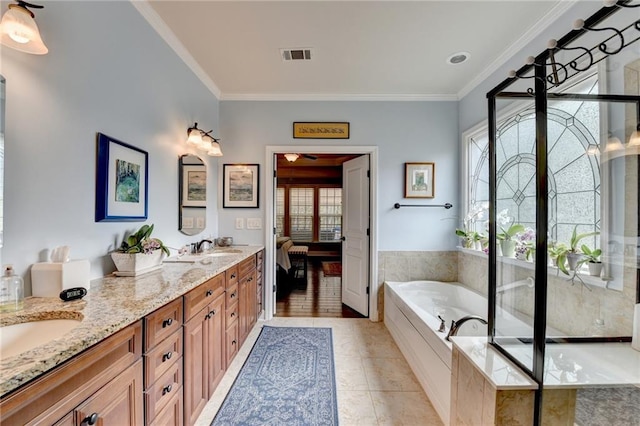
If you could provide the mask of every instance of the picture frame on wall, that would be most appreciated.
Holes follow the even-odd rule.
[[[293,122],[293,139],[349,139],[350,135],[350,122]]]
[[[207,187],[207,177],[206,168],[203,163],[202,165],[182,165],[182,182],[183,186],[182,191],[182,207],[206,207],[207,205],[206,195]]]
[[[404,198],[434,198],[435,194],[435,163],[431,162],[420,162],[416,163],[405,163],[405,183]]]
[[[223,208],[259,208],[259,164],[223,164]]]
[[[96,197],[95,222],[143,221],[148,219],[148,153],[136,147],[113,138],[98,132],[97,137]]]

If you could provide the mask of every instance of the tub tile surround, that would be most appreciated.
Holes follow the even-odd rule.
[[[635,280],[626,280],[622,292],[594,286],[585,287],[577,281],[573,284],[562,274],[557,276],[550,274],[548,278],[548,298],[547,317],[548,325],[570,336],[583,336],[603,334],[610,336],[630,336],[632,331],[635,290]],[[488,257],[480,253],[472,253],[461,249],[458,253],[458,281],[463,284],[486,295],[488,286]],[[502,297],[508,297],[515,310],[530,317],[533,315],[533,289],[524,286],[504,292]],[[510,272],[509,280],[518,281],[534,275],[531,269],[515,267]],[[596,325],[596,320],[604,320],[604,327],[600,330]],[[626,276],[631,276],[629,271],[625,271]]]
[[[21,312],[0,314],[0,326],[35,320],[62,318],[83,318],[78,326],[61,338],[35,348],[22,354],[7,358],[0,358],[0,395],[3,395],[60,364],[150,313],[246,258],[262,250],[263,246],[239,246],[240,254],[215,258],[195,264],[179,263],[165,263],[161,269],[138,277],[120,277],[110,276],[91,281],[88,293],[83,299],[70,302],[63,302],[57,298],[40,298],[32,297],[25,299],[25,307]]]

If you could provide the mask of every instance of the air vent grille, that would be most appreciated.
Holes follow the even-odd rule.
[[[308,61],[312,59],[312,48],[288,48],[286,49],[280,49],[281,56],[282,60],[286,62],[291,61]]]

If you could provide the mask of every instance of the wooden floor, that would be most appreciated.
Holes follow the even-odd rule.
[[[306,286],[303,278],[293,279],[283,274],[278,274],[276,310],[275,317],[323,317],[346,318],[360,318],[364,317],[341,302],[341,277],[324,277],[321,266],[321,259],[315,258],[310,258],[308,266],[308,273]]]

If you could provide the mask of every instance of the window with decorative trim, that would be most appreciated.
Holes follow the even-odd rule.
[[[342,190],[341,186],[303,184],[305,185],[280,185],[276,191],[276,236],[290,236],[294,241],[305,242],[339,242],[341,237],[342,213]]]

